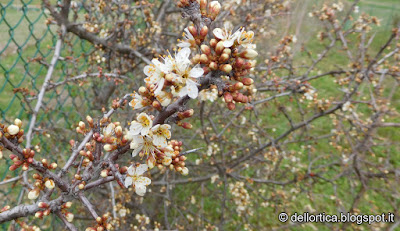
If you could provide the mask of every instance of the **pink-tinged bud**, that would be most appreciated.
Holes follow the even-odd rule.
[[[10,166],[9,169],[10,171],[14,171],[20,166],[18,166],[14,164]]]
[[[223,41],[219,41],[216,45],[215,50],[218,55],[222,53],[222,52],[225,48],[223,44]]]
[[[210,71],[210,68],[206,67],[203,67],[203,71],[204,71],[203,75],[207,75]]]
[[[85,184],[81,183],[78,185],[79,190],[83,190],[85,186]]]
[[[229,64],[223,64],[225,65],[221,65],[220,69],[226,73],[230,73],[232,70],[232,66]]]
[[[119,172],[122,174],[125,174],[127,172],[128,168],[129,167],[123,166],[119,168]]]
[[[31,157],[27,159],[27,162],[30,164],[34,163],[33,162],[33,158]]]
[[[86,120],[89,124],[91,127],[93,124],[93,120],[91,116],[87,115],[86,118]]]
[[[183,122],[181,126],[186,129],[192,129],[193,126],[191,126],[193,125],[187,122]]]
[[[75,144],[75,141],[71,139],[69,142],[69,143],[72,148]]]
[[[235,61],[234,67],[235,65],[235,67],[240,69],[243,68],[244,64],[245,64],[245,60],[241,58],[237,58]]]
[[[69,201],[64,204],[64,208],[68,208],[67,209],[71,207],[72,206],[72,202]]]
[[[216,39],[211,39],[209,43],[212,48],[215,48],[218,42]]]
[[[10,154],[9,157],[10,159],[14,161],[14,160],[16,157],[18,161],[18,157],[14,154]]]
[[[47,167],[48,163],[47,159],[42,159],[41,161],[44,166]]]
[[[72,213],[68,212],[65,214],[65,216],[67,220],[67,221],[71,223],[73,221],[74,217],[74,215]]]
[[[80,134],[83,134],[84,133],[80,127],[76,127],[76,132]]]
[[[45,183],[46,188],[51,189],[53,189],[55,186],[55,184],[53,180],[51,178],[49,181],[48,179]]]
[[[20,130],[18,126],[16,125],[11,125],[7,127],[7,131],[10,135],[14,136],[14,135],[18,134],[18,133]]]
[[[230,48],[225,48],[223,51],[224,54],[228,54],[230,57],[231,53],[232,53]]]
[[[35,173],[32,175],[33,178],[37,180],[41,180],[42,178],[39,174]]]
[[[231,103],[228,103],[227,106],[229,110],[234,110],[236,106],[235,105],[232,101]]]
[[[217,1],[213,1],[209,3],[209,7],[210,17],[212,20],[215,20],[216,16],[217,17],[221,10],[221,4]]]
[[[121,126],[117,126],[114,130],[115,134],[117,137],[121,137],[123,134],[122,127]]]
[[[177,166],[176,171],[181,172],[182,171],[182,167],[178,167]]]
[[[50,166],[51,169],[56,169],[58,165],[56,164],[58,163],[52,163]]]
[[[39,208],[48,208],[48,204],[44,202],[39,202],[38,205]]]
[[[235,89],[237,90],[241,90],[243,87],[244,86],[242,82],[237,82],[234,86]]]
[[[86,152],[83,150],[82,150],[78,153],[82,156],[86,156]]]
[[[46,216],[50,215],[51,211],[52,210],[48,209],[44,211],[43,214],[45,216]]]
[[[219,59],[219,63],[220,61],[221,63],[226,62],[229,58],[230,56],[227,54],[223,53],[220,57]]]
[[[104,150],[108,152],[112,151],[114,148],[114,146],[110,144],[105,144],[104,146]]]
[[[192,59],[192,63],[196,64],[200,62],[200,56],[201,58],[200,54],[196,54]]]
[[[200,59],[200,63],[205,64],[207,64],[209,61],[207,55],[203,54],[201,54]]]
[[[82,121],[80,121],[78,125],[82,130],[85,129],[85,123]]]
[[[200,10],[202,15],[206,15],[207,11],[207,0],[200,0]]]
[[[4,206],[0,211],[0,213],[4,212],[10,209],[11,207],[8,205]]]
[[[209,64],[209,68],[212,70],[217,70],[218,68],[218,64],[216,62],[212,62]]]
[[[202,45],[201,46],[201,50],[204,54],[208,56],[209,55],[211,54],[211,50],[210,47],[204,44]]]
[[[20,128],[21,128],[22,124],[22,121],[21,120],[17,118],[17,119],[14,120],[14,124]]]
[[[232,95],[228,92],[225,92],[224,95],[224,99],[226,103],[231,103],[233,99]]]
[[[22,167],[23,172],[24,171],[27,171],[29,168],[29,164],[28,163],[24,163]]]
[[[142,86],[138,89],[139,94],[143,96],[147,94],[148,94],[148,89],[146,87]]]
[[[160,111],[162,108],[162,107],[161,103],[156,100],[154,101],[153,101],[152,105],[155,109]]]
[[[195,27],[193,26],[189,26],[188,28],[189,32],[193,35],[192,36],[196,37],[197,35],[197,31]]]
[[[82,176],[78,174],[75,174],[74,177],[76,180],[81,180],[82,178]]]
[[[252,65],[252,62],[248,62],[244,63],[243,69],[250,69],[255,66]]]
[[[241,81],[244,85],[249,86],[253,84],[254,83],[253,79],[249,78],[242,78],[242,81]]]
[[[240,54],[240,57],[247,59],[253,59],[258,56],[258,53],[254,50],[250,48],[247,49]]]
[[[39,211],[35,213],[35,217],[41,219],[43,218],[43,212],[41,211]]]
[[[30,152],[29,156],[33,158],[35,154],[35,151],[34,150],[30,150],[29,154]]]
[[[108,170],[104,169],[106,170],[102,170],[100,175],[102,178],[106,178],[108,175]]]
[[[208,27],[207,26],[203,26],[201,30],[200,31],[200,35],[203,39],[207,36],[208,32]]]
[[[32,189],[34,190],[29,191],[28,195],[28,199],[33,200],[37,199],[39,195],[39,189],[37,188]]]

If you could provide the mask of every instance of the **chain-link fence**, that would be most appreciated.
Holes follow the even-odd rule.
[[[39,0],[24,1],[2,0],[0,6],[0,123],[10,123],[16,118],[20,118],[27,128],[42,85],[47,72],[47,68],[54,53],[53,49],[57,40],[59,27],[51,23],[50,15]],[[89,67],[90,56],[95,50],[89,42],[82,40],[75,36],[67,35],[61,53],[63,59],[74,59],[80,61],[74,62],[58,62],[50,84],[43,100],[43,110],[39,111],[36,123],[40,125],[34,132],[44,134],[33,139],[32,146],[40,145],[40,151],[47,153],[55,153],[47,156],[50,158],[59,159],[66,147],[62,145],[68,143],[67,137],[74,137],[64,135],[74,130],[74,125],[91,111],[100,109],[93,106],[93,98],[96,94],[91,87],[81,87],[79,82],[65,83],[68,78],[87,72]],[[359,11],[375,15],[382,20],[382,31],[389,31],[400,19],[398,13],[400,9],[400,5],[397,0],[378,1],[366,0],[361,2]],[[8,168],[12,163],[8,158],[3,158],[3,162],[0,166],[0,182],[4,180],[6,176],[13,177],[20,175],[19,170],[10,175]],[[9,195],[11,187],[0,189],[1,197],[6,197],[18,198],[22,195]]]

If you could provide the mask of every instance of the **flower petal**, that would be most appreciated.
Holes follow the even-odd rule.
[[[162,77],[158,83],[157,82],[157,87],[155,91],[154,92],[155,94],[159,94],[159,93],[162,89],[164,85],[165,79],[163,78]]]
[[[135,121],[133,121],[130,126],[130,133],[131,131],[133,135],[138,135],[140,132],[142,128],[142,124]]]
[[[235,38],[227,40],[226,39],[223,43],[224,47],[228,48],[232,46],[234,43]]]
[[[150,179],[147,177],[139,177],[138,180],[139,182],[145,185],[146,185],[146,186],[151,184],[151,179]]]
[[[221,40],[225,38],[223,30],[219,28],[215,28],[213,31],[214,36]]]
[[[148,170],[148,168],[147,164],[140,164],[136,169],[136,173],[137,175],[141,175]]]
[[[187,91],[190,98],[194,99],[198,97],[198,89],[196,83],[191,80],[187,80]]]
[[[146,192],[146,186],[144,184],[136,183],[135,181],[135,190],[136,194],[138,194],[140,196],[144,196]]]
[[[132,176],[133,175],[135,174],[135,167],[131,165],[128,169],[127,172],[128,174]]]
[[[125,187],[128,188],[131,184],[132,186],[133,181],[132,177],[128,176],[127,176],[124,183]]]
[[[198,66],[200,65],[197,65],[193,68],[192,68],[189,74],[190,77],[195,78],[201,77],[204,73],[204,70],[203,69]]]

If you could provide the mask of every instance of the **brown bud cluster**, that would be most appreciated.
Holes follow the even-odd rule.
[[[0,129],[1,127],[0,134],[0,139],[4,135],[5,138],[10,139],[15,139],[19,142],[17,143],[21,143],[25,140],[23,138],[24,132],[24,131],[25,130],[21,129],[22,125],[22,122],[19,118],[15,119],[14,124],[12,124],[8,126],[5,125],[0,123]]]
[[[167,148],[165,148],[163,152],[156,153],[156,165],[160,170],[165,171],[168,167],[170,170],[174,170],[184,175],[188,175],[188,170],[185,166],[185,159],[186,161],[187,157],[181,154],[183,142],[181,141],[171,140],[168,144]]]
[[[85,231],[101,231],[110,230],[112,229],[112,225],[110,220],[111,216],[110,213],[107,213],[101,216],[102,217],[97,217],[96,220],[96,225],[95,225],[91,227],[86,228]]]
[[[178,7],[180,8],[184,8],[188,7],[192,4],[197,4],[199,5],[200,11],[203,17],[207,17],[214,21],[216,17],[217,17],[221,10],[221,6],[219,2],[217,1],[213,1],[209,2],[206,0],[198,0],[200,1],[194,0],[179,0],[177,4]]]

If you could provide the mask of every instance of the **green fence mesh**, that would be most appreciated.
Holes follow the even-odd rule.
[[[39,0],[26,1],[0,0],[0,123],[10,123],[15,118],[19,118],[23,121],[26,129],[31,117],[32,108],[36,105],[36,98],[39,92],[47,72],[47,66],[53,55],[53,49],[57,40],[57,25],[48,25],[49,14]],[[35,135],[32,145],[40,144],[41,152],[50,153],[49,158],[57,159],[61,157],[66,147],[61,144],[69,142],[66,137],[73,138],[74,134],[65,137],[65,134],[72,131],[75,123],[84,118],[92,108],[93,93],[89,88],[80,87],[75,83],[64,84],[47,91],[44,98],[43,103],[45,110],[41,110],[36,121],[40,126],[37,132],[45,133],[44,137]],[[66,39],[69,45],[62,48],[62,54],[79,58],[79,62],[72,64],[66,64],[66,62],[58,62],[52,79],[53,83],[61,82],[72,76],[80,74],[88,70],[88,55],[94,50],[91,44],[72,35],[68,35]],[[388,31],[399,18],[400,5],[397,0],[391,0],[380,1],[366,0],[361,2],[359,11],[375,15],[382,20],[382,30]],[[0,165],[0,181],[4,180],[6,176],[13,177],[20,174],[19,170],[10,175],[8,168],[12,162],[4,157]],[[4,204],[7,199],[14,201],[21,194],[10,195],[11,187],[0,188],[0,198],[7,198],[0,203]]]

